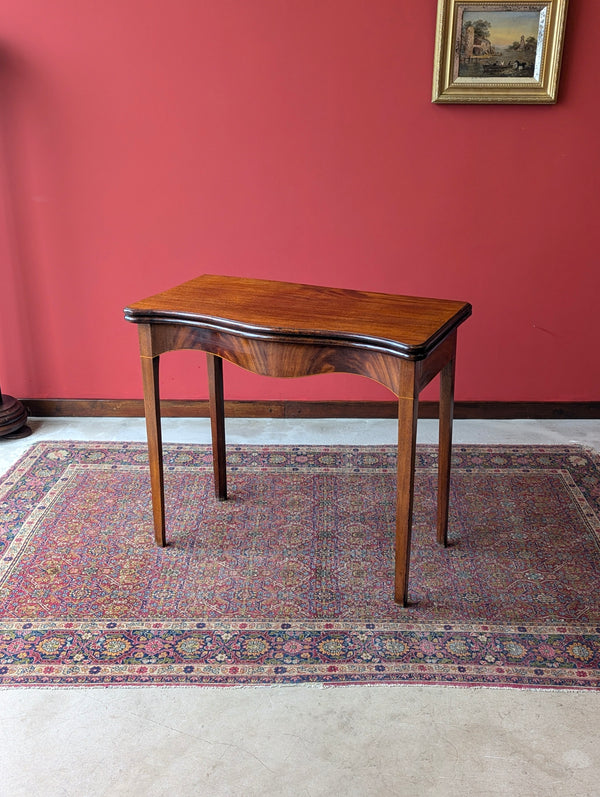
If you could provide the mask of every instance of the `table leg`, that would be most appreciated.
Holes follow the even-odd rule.
[[[395,547],[395,601],[405,607],[408,602],[408,590],[412,521],[418,406],[418,395],[411,398],[398,398],[398,447],[397,480],[396,530]]]
[[[162,547],[166,546],[164,495],[164,484],[159,385],[159,356],[152,357],[142,356],[141,361],[143,381],[145,415],[148,445],[155,538],[156,544]]]
[[[226,451],[225,436],[223,377],[223,362],[221,357],[207,353],[207,358],[209,393],[209,407],[211,422],[211,428],[215,490],[216,497],[220,500],[225,500],[227,495]]]
[[[440,385],[439,434],[438,473],[438,503],[437,526],[437,540],[439,544],[447,546],[447,536],[449,501],[452,440],[452,435],[454,400],[455,362],[454,356],[444,367],[441,372]]]

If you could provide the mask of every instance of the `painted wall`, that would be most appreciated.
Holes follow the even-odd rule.
[[[136,329],[122,320],[122,308],[128,303],[203,272],[245,275],[472,301],[475,315],[461,330],[456,398],[466,400],[598,400],[600,394],[598,331],[598,189],[600,170],[598,151],[597,31],[600,27],[600,3],[571,2],[558,106],[443,107],[430,104],[436,0],[51,0],[4,0],[0,33],[1,132],[0,237],[0,371],[5,391],[20,397],[121,398],[141,396]],[[334,375],[287,381],[261,378],[230,367],[227,374],[227,399],[391,399],[383,388],[358,377]],[[204,357],[185,351],[163,358],[164,397],[206,397]]]

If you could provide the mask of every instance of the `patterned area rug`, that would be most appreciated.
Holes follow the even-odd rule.
[[[327,683],[418,683],[599,689],[600,685],[600,457],[577,447],[454,447],[449,548],[443,549],[435,543],[436,447],[418,447],[409,607],[400,609],[393,601],[393,543],[395,500],[395,452],[393,447],[228,447],[229,501],[214,499],[211,456],[208,447],[167,446],[165,450],[168,548],[159,550],[153,541],[146,447],[137,443],[42,442],[34,445],[0,482],[0,684],[7,686]]]

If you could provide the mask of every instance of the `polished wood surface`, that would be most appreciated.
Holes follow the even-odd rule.
[[[225,416],[234,418],[397,418],[397,404],[395,400],[384,401],[358,400],[230,400],[225,400]],[[456,401],[454,405],[454,418],[486,420],[505,419],[600,419],[600,402],[532,402]],[[143,399],[48,399],[26,398],[22,400],[30,417],[144,417]],[[206,418],[210,415],[208,399],[165,399],[161,404],[162,417],[191,418]],[[428,400],[419,401],[419,418],[437,419],[439,415],[439,402]]]
[[[247,340],[266,337],[274,341],[294,341],[306,334],[312,341],[336,345],[340,343],[358,344],[412,359],[423,358],[452,329],[471,314],[470,305],[464,302],[403,296],[282,282],[210,275],[203,275],[168,290],[132,304],[125,311],[125,318],[138,323],[163,321],[203,326],[229,333],[238,331]]]
[[[466,302],[391,295],[290,283],[210,275],[205,275],[133,304],[125,310],[125,319],[138,324],[152,485],[155,537],[158,545],[166,545],[158,364],[160,355],[169,351],[187,348],[204,350],[207,354],[216,497],[223,499],[227,497],[222,359],[226,359],[254,373],[282,377],[297,377],[333,372],[357,373],[382,383],[398,397],[398,481],[396,515],[395,600],[405,606],[408,595],[418,397],[421,390],[441,371],[439,485],[437,539],[446,544],[457,327],[471,314],[471,306]]]

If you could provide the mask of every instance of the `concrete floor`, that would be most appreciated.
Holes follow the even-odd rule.
[[[411,686],[287,687],[204,688],[18,689],[0,690],[0,797],[94,797],[101,795],[252,797],[320,797],[332,795],[470,796],[600,797],[600,693]],[[226,424],[229,443],[368,444],[395,443],[396,430],[394,421],[314,420],[307,421],[230,419]],[[600,422],[456,421],[455,443],[579,443],[600,451]],[[139,419],[32,419],[34,435],[22,441],[0,441],[0,472],[4,472],[28,446],[42,439],[145,440],[144,424]],[[164,442],[209,442],[209,425],[205,420],[164,419]],[[436,442],[437,424],[431,420],[419,423],[419,442]]]

